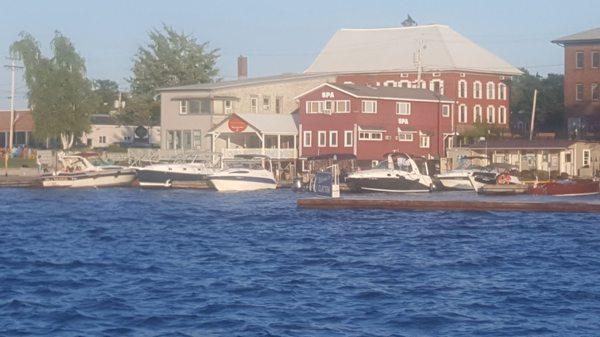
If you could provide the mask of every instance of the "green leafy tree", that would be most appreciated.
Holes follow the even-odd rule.
[[[19,40],[14,42],[10,48],[11,56],[22,58],[25,68],[24,75],[26,84],[28,88],[28,98],[36,128],[36,137],[40,139],[55,138],[60,138],[63,149],[69,149],[76,138],[89,129],[90,117],[97,105],[97,99],[92,90],[92,84],[86,77],[86,71],[84,59],[77,52],[69,39],[57,31],[50,45],[54,56],[50,58],[42,56],[38,41],[31,35],[22,31]]]
[[[494,139],[502,138],[506,130],[502,128],[492,125],[478,122],[474,124],[472,128],[462,133],[462,135],[466,140],[476,141],[483,137],[487,139],[487,140]]]
[[[563,82],[564,76],[559,74],[549,74],[544,78],[538,74],[532,75],[525,69],[520,69],[525,73],[521,76],[517,77],[510,83],[511,91],[511,110],[515,113],[522,112],[530,121],[533,102],[534,89],[538,89],[537,103],[535,121],[535,129],[541,131],[560,132],[564,131],[565,121]]]
[[[98,79],[93,81],[93,89],[99,100],[98,112],[106,114],[114,110],[114,102],[118,100],[119,92],[119,88],[117,83],[111,80],[105,79]]]
[[[219,49],[211,49],[208,42],[199,43],[195,37],[175,31],[171,26],[163,25],[162,30],[154,29],[149,33],[150,42],[145,46],[139,48],[134,58],[133,75],[130,79],[132,99],[136,101],[127,109],[134,119],[145,119],[149,116],[155,121],[159,119],[160,107],[159,103],[154,99],[158,88],[209,82],[213,81],[219,73],[216,65]]]

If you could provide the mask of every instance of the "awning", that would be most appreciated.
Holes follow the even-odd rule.
[[[384,132],[388,131],[383,127],[379,126],[359,126],[358,125],[359,131],[370,132]]]

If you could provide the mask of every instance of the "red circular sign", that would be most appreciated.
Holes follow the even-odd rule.
[[[231,131],[238,133],[243,131],[247,128],[248,124],[243,120],[238,117],[232,116],[228,121],[228,126]]]

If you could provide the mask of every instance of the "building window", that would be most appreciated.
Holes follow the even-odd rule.
[[[388,80],[383,83],[383,86],[388,87],[396,87],[397,85],[397,83],[396,82],[392,80]]]
[[[324,102],[323,103],[323,113],[327,114],[331,114],[333,112],[334,106],[334,102],[332,101],[326,101]]]
[[[461,104],[459,107],[458,122],[461,123],[467,123],[467,107],[465,104]]]
[[[504,106],[500,106],[498,112],[498,123],[501,124],[506,124],[507,120],[506,115],[506,109]]]
[[[398,141],[403,142],[412,142],[413,140],[413,133],[411,132],[404,132],[399,129],[398,130]]]
[[[489,99],[495,99],[495,84],[492,82],[488,82],[486,85],[486,98]]]
[[[487,110],[486,119],[487,123],[490,124],[494,124],[495,122],[495,110],[494,106],[488,106]]]
[[[275,106],[275,111],[277,114],[281,114],[283,110],[283,97],[279,96],[276,97]]]
[[[376,113],[377,111],[377,102],[375,101],[362,100],[362,112],[365,113]]]
[[[502,83],[499,83],[498,86],[498,99],[501,100],[506,100],[507,98],[507,88],[506,84]]]
[[[360,131],[359,134],[359,140],[376,141],[381,141],[383,138],[382,132],[372,131]]]
[[[600,99],[600,83],[592,83],[591,86],[591,92],[592,100],[595,101],[599,101]]]
[[[581,69],[584,68],[584,53],[583,51],[579,51],[577,52],[576,53],[576,65],[575,65],[577,69]]]
[[[106,136],[99,136],[99,143],[102,144],[106,144]]]
[[[353,131],[349,130],[348,130],[344,132],[344,146],[347,147],[352,147],[353,145]]]
[[[327,145],[327,136],[326,131],[318,131],[318,147],[326,147]]]
[[[258,111],[258,97],[254,96],[250,98],[250,112],[253,113],[257,113]]]
[[[473,98],[477,99],[481,99],[482,97],[482,83],[479,81],[475,81],[473,84]]]
[[[595,68],[600,68],[600,52],[596,51],[593,51],[591,54],[592,63],[592,67]]]
[[[430,82],[430,90],[439,94],[444,94],[443,81],[444,80],[435,79]]]
[[[336,113],[349,113],[350,111],[350,101],[348,100],[342,100],[340,101],[336,101]]]
[[[322,103],[324,102],[318,101],[307,101],[306,104],[306,113],[308,114],[312,114],[321,113],[322,111]]]
[[[400,81],[398,86],[404,88],[410,88],[411,86],[411,82],[407,80],[404,80]]]
[[[582,84],[576,84],[576,95],[575,97],[576,101],[583,101],[584,95],[584,85]]]
[[[197,149],[199,149],[202,147],[202,143],[201,130],[193,130],[192,139],[193,137],[193,147]]]
[[[588,149],[584,149],[582,159],[583,159],[583,163],[582,163],[584,167],[589,167],[590,163],[590,157],[591,151]]]
[[[263,105],[262,107],[263,111],[267,112],[270,111],[271,107],[271,105],[270,96],[263,96]]]
[[[442,116],[445,117],[450,117],[450,106],[446,104],[445,104],[443,105],[442,106]]]
[[[311,147],[312,139],[312,132],[310,131],[304,131],[303,134],[303,146],[306,147]]]
[[[224,110],[226,114],[231,114],[232,110],[232,101],[230,100],[225,100],[224,103]]]
[[[473,123],[481,123],[483,122],[482,115],[482,107],[478,105],[475,105],[473,109]]]
[[[187,114],[188,112],[188,101],[184,100],[183,100],[178,103],[180,103],[179,112],[181,114]]]
[[[467,84],[466,80],[459,80],[458,85],[458,94],[459,98],[467,98]]]
[[[330,131],[329,133],[329,137],[330,143],[329,141],[330,147],[337,147],[338,145],[338,132],[336,131]]]
[[[182,131],[182,138],[183,142],[182,143],[182,147],[184,150],[188,150],[192,149],[192,134],[191,130],[184,130],[186,131]]]
[[[420,148],[429,148],[430,146],[430,136],[425,134],[420,134],[420,145],[419,143]]]
[[[406,102],[396,102],[396,114],[399,115],[410,115],[411,113],[411,104]]]
[[[416,81],[413,85],[413,88],[418,88],[425,89],[427,88],[427,84],[426,81],[422,80],[421,80],[417,82]]]
[[[167,149],[171,150],[174,149],[174,131],[168,131],[167,134]]]

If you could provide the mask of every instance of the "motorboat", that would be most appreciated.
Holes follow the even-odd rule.
[[[260,155],[237,155],[231,160],[223,160],[224,169],[208,176],[209,183],[218,191],[229,191],[233,192],[242,191],[251,191],[267,189],[275,189],[277,186],[277,182],[274,177],[271,160],[268,156]]]
[[[367,170],[354,172],[350,174],[346,177],[346,181],[351,191],[358,192],[394,192],[398,193],[415,192],[431,192],[434,188],[434,184],[432,179],[429,175],[429,169],[427,165],[427,161],[423,158],[412,158],[409,154],[393,152],[385,155],[385,159],[379,162],[375,168]]]
[[[190,162],[160,163],[151,165],[138,169],[137,176],[140,187],[172,187],[173,182],[196,182],[207,181],[208,176],[218,172],[220,168],[213,165],[205,161],[196,161],[195,158]]]
[[[434,176],[442,187],[447,190],[473,190],[473,185],[471,182],[469,177],[475,175],[479,178],[484,178],[492,180],[496,178],[501,172],[508,171],[516,169],[516,167],[508,164],[494,163],[486,166],[482,166],[470,164],[466,161],[462,161],[459,165],[457,169],[451,170],[445,173]],[[485,157],[465,157],[468,159],[488,159]]]
[[[599,194],[600,192],[600,184],[598,181],[590,179],[580,180],[566,179],[564,180],[560,180],[541,183],[535,183],[531,190],[531,193],[537,195],[571,196],[579,196]]]
[[[136,173],[135,169],[118,166],[100,167],[93,165],[89,160],[84,157],[76,155],[59,155],[58,159],[61,169],[52,173],[41,175],[42,187],[60,187],[71,188],[94,187],[130,186],[136,177]]]
[[[488,175],[483,175],[475,173],[469,176],[469,179],[474,189],[478,194],[491,195],[507,195],[524,194],[529,192],[530,186],[521,182],[517,177],[506,172],[504,172],[492,178]]]

